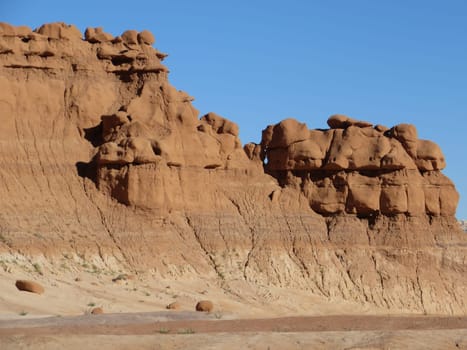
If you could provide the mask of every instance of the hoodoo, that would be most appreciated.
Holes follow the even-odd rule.
[[[329,129],[313,129],[294,119],[286,119],[263,130],[261,143],[242,146],[235,123],[213,112],[200,117],[188,94],[177,90],[168,82],[168,70],[162,62],[167,55],[154,48],[155,37],[148,31],[127,31],[115,37],[98,28],[87,28],[84,35],[74,26],[61,23],[46,24],[35,30],[1,23],[0,28],[0,179],[0,255],[7,257],[38,257],[49,262],[64,254],[92,260],[102,268],[153,271],[165,278],[202,278],[217,284],[233,295],[242,296],[246,286],[252,291],[275,287],[323,297],[328,300],[365,303],[391,310],[450,314],[467,312],[467,241],[454,216],[459,197],[453,184],[441,171],[445,166],[444,156],[436,143],[419,139],[414,125],[402,124],[390,128],[336,114],[328,119]]]

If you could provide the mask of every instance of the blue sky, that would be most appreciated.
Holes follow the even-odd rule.
[[[397,0],[387,1],[359,0],[219,1],[168,0],[160,1],[50,1],[0,0],[0,21],[35,27],[47,22],[60,21],[76,25],[83,31],[88,26],[101,26],[115,36],[127,29],[147,29],[155,33],[157,49],[170,54],[165,62],[171,71],[170,82],[196,98],[194,103],[202,115],[212,110],[240,124],[241,142],[259,141],[263,127],[287,117],[293,117],[307,123],[310,128],[324,128],[329,115],[339,113],[389,126],[404,122],[416,124],[420,138],[436,141],[444,151],[448,165],[444,173],[454,181],[461,196],[457,217],[467,219],[467,133],[467,0]]]

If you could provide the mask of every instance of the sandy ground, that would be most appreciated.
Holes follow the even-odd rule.
[[[212,314],[198,314],[191,312],[174,312],[139,314],[115,314],[91,316],[39,318],[34,319],[4,320],[0,322],[0,343],[2,349],[84,349],[271,349],[467,349],[467,317],[401,316],[362,316],[336,315],[330,316],[221,320],[215,319]]]
[[[244,282],[231,281],[228,286],[197,278],[180,277],[168,279],[149,273],[144,274],[122,271],[105,271],[86,266],[81,268],[57,266],[49,268],[19,261],[0,268],[0,349],[180,349],[414,349],[467,349],[467,316],[449,317],[413,315],[400,315],[403,311],[394,309],[390,315],[387,310],[372,308],[367,305],[325,299],[295,290],[277,289],[266,286],[255,288]],[[16,279],[28,279],[37,281],[45,287],[45,293],[41,295],[18,291],[15,286]],[[214,301],[215,309],[211,314],[194,312],[194,306],[201,298]],[[167,311],[164,306],[177,300],[182,306],[180,311]],[[89,311],[96,306],[104,307],[105,315],[89,315]],[[112,281],[117,275],[128,272],[128,278]]]
[[[280,288],[259,285],[253,286],[244,281],[229,281],[229,285],[222,285],[215,281],[186,277],[163,278],[155,274],[147,273],[135,273],[131,271],[107,271],[95,269],[91,266],[79,269],[72,267],[65,271],[60,271],[60,265],[47,268],[42,262],[40,265],[22,261],[7,265],[7,271],[0,269],[0,319],[21,317],[25,318],[49,316],[73,316],[87,314],[94,306],[102,307],[106,313],[156,312],[165,310],[166,305],[175,301],[180,302],[182,311],[193,311],[198,300],[212,300],[219,318],[276,317],[294,315],[320,315],[357,313],[362,314],[387,314],[387,310],[376,309],[368,305],[326,299],[303,290]],[[42,295],[18,291],[15,286],[16,279],[34,280],[44,286],[46,292]],[[121,274],[131,278],[111,281]],[[405,312],[393,310],[395,314]]]
[[[181,349],[209,349],[236,350],[240,349],[281,350],[293,349],[300,350],[340,350],[383,350],[405,349],[418,350],[448,350],[467,349],[467,332],[463,330],[430,330],[428,331],[401,331],[387,332],[377,331],[357,332],[273,333],[226,333],[204,334],[183,334],[169,335],[161,334],[141,336],[140,335],[118,336],[101,335],[97,336],[88,336],[84,335],[70,336],[57,335],[53,336],[14,336],[1,338],[2,349],[11,350],[33,348],[37,350],[43,349],[58,350],[68,349],[72,350],[93,349],[109,350],[116,349],[170,350]]]

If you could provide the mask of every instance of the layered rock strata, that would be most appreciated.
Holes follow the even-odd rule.
[[[291,299],[295,290],[337,301],[355,301],[391,310],[456,314],[467,312],[466,239],[454,217],[458,195],[450,181],[440,172],[444,166],[443,155],[436,144],[418,139],[414,126],[400,125],[390,129],[338,115],[329,119],[330,130],[311,130],[291,118],[264,130],[261,144],[241,146],[236,124],[212,112],[200,118],[189,95],[172,87],[168,81],[168,71],[162,62],[166,55],[153,48],[154,36],[146,31],[127,31],[116,37],[98,28],[88,28],[83,35],[76,27],[57,22],[35,29],[0,24],[0,178],[0,253],[4,261],[33,259],[57,265],[65,255],[77,264],[87,262],[112,270],[150,271],[166,278],[200,278],[222,286],[229,295],[241,298],[246,289],[256,291],[256,297],[268,299],[272,287],[289,288]]]

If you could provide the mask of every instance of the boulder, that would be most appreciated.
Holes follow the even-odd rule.
[[[148,30],[144,30],[137,34],[137,39],[140,44],[152,45],[155,43],[155,39],[153,34],[149,31]]]
[[[43,286],[36,282],[28,280],[17,280],[15,284],[18,290],[23,291],[25,291],[38,294],[43,294],[44,290]]]
[[[138,32],[135,30],[128,30],[123,33],[122,32],[121,38],[123,42],[124,43],[130,45],[137,45],[138,43]]]
[[[210,312],[213,310],[214,306],[212,302],[208,300],[202,300],[197,303],[195,309],[200,312]]]
[[[171,303],[166,306],[166,309],[173,310],[177,310],[181,309],[181,304],[178,302],[176,301]]]
[[[92,309],[90,313],[93,315],[105,314],[104,313],[104,311],[102,307],[96,307]]]
[[[263,130],[263,136],[266,136],[266,139],[262,140],[262,143],[267,144],[268,148],[274,149],[275,148],[285,148],[293,143],[306,140],[310,137],[308,128],[305,123],[301,123],[296,120],[292,118],[288,118],[275,125],[271,128],[268,127],[264,132]]]

